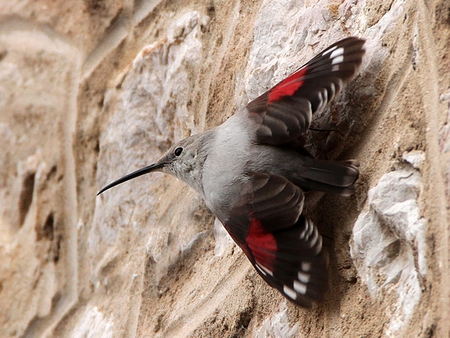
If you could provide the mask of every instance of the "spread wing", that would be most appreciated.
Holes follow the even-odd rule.
[[[227,217],[221,220],[228,232],[243,250],[257,271],[268,284],[277,289],[288,299],[298,305],[305,307],[310,307],[313,301],[320,301],[328,287],[327,262],[326,257],[322,251],[322,239],[313,223],[302,214],[303,209],[304,195],[300,188],[281,176],[258,173],[251,173],[241,190],[242,194],[237,198],[235,203],[227,208]]]
[[[276,145],[291,142],[306,132],[310,125],[313,114],[324,108],[340,91],[344,83],[348,82],[356,73],[361,63],[364,53],[363,46],[365,41],[354,37],[350,37],[333,44],[304,65],[291,75],[257,98],[249,103],[246,108],[249,117],[254,120],[258,127],[256,131],[258,143]]]

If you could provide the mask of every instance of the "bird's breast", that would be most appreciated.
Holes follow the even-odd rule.
[[[217,208],[224,204],[228,204],[238,193],[244,179],[246,179],[245,175],[249,151],[253,141],[252,134],[245,123],[241,123],[234,115],[220,126],[215,129],[215,134],[208,152],[208,156],[204,163],[203,172],[203,183],[206,203],[211,210],[216,213]]]

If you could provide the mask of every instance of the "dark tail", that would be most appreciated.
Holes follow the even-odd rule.
[[[359,163],[355,160],[335,162],[311,158],[303,167],[300,171],[296,172],[291,179],[298,186],[305,190],[315,190],[327,193],[338,194],[346,196],[353,194],[355,189],[354,185],[359,175]]]

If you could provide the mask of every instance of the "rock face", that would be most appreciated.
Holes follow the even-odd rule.
[[[450,4],[446,1],[324,1],[264,0],[250,1],[126,1],[0,0],[0,337],[378,337],[446,337],[450,332],[449,250],[450,160],[450,54]],[[326,158],[357,158],[362,166],[356,194],[349,198],[325,196],[308,206],[308,211],[329,240],[331,284],[325,301],[308,310],[297,308],[265,284],[194,192],[177,179],[156,173],[124,184],[96,198],[98,188],[130,171],[151,163],[176,140],[215,126],[333,42],[351,34],[367,39],[366,55],[359,75],[322,115],[314,118],[315,127],[329,132],[311,132],[309,140],[316,155]]]

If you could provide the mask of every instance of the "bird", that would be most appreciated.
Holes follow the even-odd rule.
[[[329,287],[328,256],[322,245],[322,237],[312,219],[304,213],[305,193],[313,191],[349,196],[355,192],[355,183],[359,175],[358,160],[334,161],[316,158],[305,148],[306,136],[314,114],[321,112],[340,91],[345,84],[355,77],[362,62],[365,40],[355,37],[348,37],[333,44],[318,54],[283,80],[236,112],[222,124],[212,129],[186,138],[176,143],[156,162],[122,177],[101,189],[97,196],[117,185],[145,174],[157,171],[175,176],[186,183],[199,193],[212,213],[219,219],[229,234],[245,254],[263,280],[276,289],[291,302],[301,307],[310,308],[313,304],[323,300]]]

